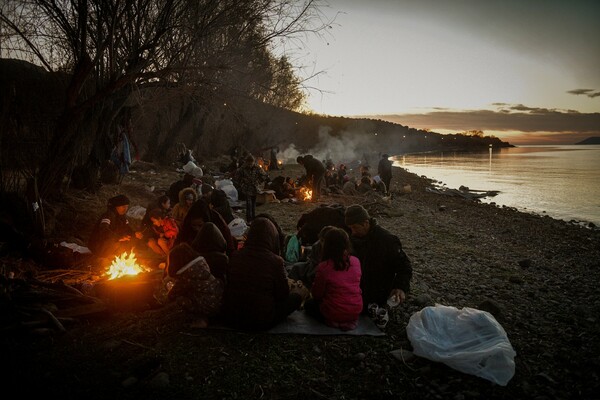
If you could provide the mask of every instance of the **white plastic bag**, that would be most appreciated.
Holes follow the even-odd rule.
[[[415,354],[433,361],[441,362],[461,372],[474,375],[489,380],[504,387],[514,375],[515,371],[514,358],[516,354],[510,343],[506,333],[502,327],[490,313],[480,310],[466,307],[462,309],[436,304],[435,307],[426,307],[412,315],[407,326],[407,334]]]
[[[228,225],[232,236],[237,237],[242,237],[245,232],[248,228],[248,225],[247,225],[245,220],[241,218],[234,218]]]
[[[219,180],[215,181],[215,187],[218,189],[222,190],[226,193],[227,197],[230,201],[230,203],[233,202],[237,202],[238,200],[238,192],[233,183],[230,179],[222,179],[224,180]]]

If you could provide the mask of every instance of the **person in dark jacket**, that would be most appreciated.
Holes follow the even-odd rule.
[[[350,205],[345,212],[345,222],[352,232],[351,240],[353,247],[353,255],[357,256],[361,263],[362,273],[361,286],[365,311],[370,303],[376,303],[380,306],[384,305],[389,298],[393,299],[395,304],[404,302],[410,289],[410,282],[412,278],[412,268],[410,260],[402,248],[399,238],[377,224],[376,220],[370,217],[366,209],[359,205]]]
[[[229,259],[226,253],[227,249],[227,244],[223,236],[217,226],[211,222],[207,222],[202,225],[196,237],[192,243],[192,247],[202,256],[206,259],[212,274],[223,282],[226,283],[226,274],[228,267]]]
[[[228,325],[238,329],[251,330],[268,330],[301,306],[303,299],[302,295],[294,291],[290,292],[290,288],[285,271],[283,258],[279,256],[279,234],[274,224],[266,218],[258,217],[252,223],[243,248],[233,253],[229,260],[228,281],[224,295],[222,311],[222,318]]]
[[[378,164],[378,174],[385,185],[387,191],[390,192],[390,187],[392,176],[392,163],[389,159],[389,154],[382,154],[381,159]]]
[[[133,246],[132,239],[134,232],[130,225],[126,215],[130,202],[127,196],[123,195],[119,195],[109,198],[106,212],[100,217],[93,229],[88,242],[88,247],[96,257],[103,258],[111,258],[121,254],[125,251],[130,251]]]
[[[215,224],[223,236],[227,244],[227,254],[229,255],[235,250],[236,246],[230,230],[227,224],[221,215],[216,211],[211,209],[209,205],[205,200],[201,198],[196,201],[191,207],[184,218],[179,234],[176,240],[176,244],[186,242],[190,245],[194,241],[203,224],[207,222],[211,222]]]
[[[320,198],[322,182],[326,171],[326,167],[322,162],[315,158],[311,155],[307,155],[303,156],[297,156],[297,162],[305,168],[306,172],[306,177],[308,181],[312,182],[312,201],[317,202]]]
[[[216,210],[224,219],[228,225],[234,218],[233,211],[230,204],[226,194],[223,190],[219,189],[214,189],[211,193],[210,201],[210,205],[212,209]]]
[[[173,206],[179,202],[179,194],[182,189],[189,187],[191,187],[194,182],[194,176],[186,172],[182,179],[176,181],[171,184],[168,191],[168,195],[171,200],[171,203]]]

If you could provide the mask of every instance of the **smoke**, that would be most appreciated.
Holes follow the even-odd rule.
[[[327,126],[320,126],[318,133],[318,142],[305,153],[299,152],[293,143],[283,151],[278,154],[278,158],[282,158],[288,162],[295,162],[298,155],[305,154],[312,154],[314,158],[321,160],[332,160],[335,164],[344,163],[349,163],[362,159],[368,161],[378,157],[375,153],[377,148],[385,148],[381,145],[377,146],[378,135],[374,132],[368,132],[364,130],[343,131],[338,135],[331,135],[332,128]],[[383,140],[382,136],[379,140]]]

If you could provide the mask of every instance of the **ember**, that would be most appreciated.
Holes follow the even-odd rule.
[[[302,198],[302,200],[307,201],[311,200],[312,198],[312,190],[306,187],[301,187],[299,193]]]
[[[137,260],[135,254],[132,250],[128,255],[127,251],[120,256],[116,256],[105,275],[109,276],[108,280],[116,279],[128,275],[136,275],[143,272],[150,271],[147,268],[137,263]]]

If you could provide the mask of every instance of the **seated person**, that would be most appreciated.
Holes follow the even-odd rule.
[[[177,244],[185,242],[192,244],[203,224],[207,222],[211,222],[215,224],[223,236],[227,244],[227,254],[230,255],[236,248],[236,244],[229,228],[223,217],[216,211],[211,209],[207,201],[201,198],[194,203],[186,215],[183,222],[176,243]]]
[[[325,234],[334,227],[329,225],[322,228],[319,234],[319,239],[313,243],[308,254],[306,261],[297,262],[287,267],[288,273],[288,277],[294,280],[300,280],[307,288],[311,288],[316,274],[318,264],[321,262],[321,258],[322,242]]]
[[[276,227],[268,218],[256,217],[251,226],[243,248],[230,255],[227,282],[223,300],[222,316],[227,325],[237,329],[252,330],[268,330],[300,307],[304,299],[303,295],[295,291],[291,291],[285,271],[283,258],[279,256],[280,252],[279,234]]]
[[[178,225],[181,230],[182,223],[189,210],[197,199],[197,193],[193,188],[189,187],[181,190],[179,194],[179,201],[174,207],[172,211],[172,216]]]
[[[370,192],[373,191],[372,182],[371,178],[368,176],[362,176],[359,184],[357,187],[357,192],[360,194],[365,194]]]
[[[153,234],[148,237],[147,246],[160,256],[166,258],[170,251],[173,247],[179,231],[177,224],[173,218],[165,215],[161,209],[156,208],[150,212],[150,218],[153,224],[152,230]]]
[[[360,285],[361,279],[361,264],[357,257],[350,255],[351,248],[349,236],[343,229],[333,227],[323,235],[322,250],[322,260],[318,265],[315,279],[311,289],[312,299],[308,299],[305,304],[306,312],[328,325],[343,330],[352,330],[357,327],[359,316],[363,309],[363,303]]]
[[[99,258],[112,258],[125,252],[131,251],[133,246],[132,239],[134,232],[130,225],[126,215],[130,202],[127,196],[123,195],[118,195],[109,199],[107,205],[107,209],[98,220],[93,229],[88,242],[88,247],[94,255]],[[137,232],[136,236],[141,238],[141,233]]]
[[[233,212],[226,194],[223,190],[218,189],[214,189],[211,193],[210,198],[210,204],[211,208],[218,212],[224,219],[227,224],[228,224],[234,219]]]
[[[372,184],[373,188],[376,192],[381,194],[384,195],[387,193],[387,189],[385,184],[379,175],[373,176],[373,180]]]
[[[208,326],[208,318],[216,316],[220,312],[224,287],[223,282],[212,275],[204,257],[198,254],[187,242],[174,247],[169,254],[165,272],[174,282],[173,286],[168,293],[168,299],[176,301],[181,307],[195,318],[194,327],[203,328]]]
[[[192,247],[201,255],[205,258],[210,268],[211,274],[225,283],[226,281],[226,273],[228,268],[229,258],[226,253],[227,248],[227,244],[223,236],[217,226],[211,222],[207,222],[202,225],[196,237],[192,243]]]
[[[187,187],[191,187],[194,180],[194,176],[186,172],[182,179],[175,182],[171,184],[168,191],[168,195],[171,200],[171,204],[177,204],[179,201],[179,194],[181,190]]]
[[[163,212],[163,216],[171,215],[171,203],[169,195],[161,195],[151,202],[146,208],[146,213],[145,213],[141,223],[142,231],[147,231],[149,234],[153,225],[150,219],[150,215],[151,211],[158,208]]]

